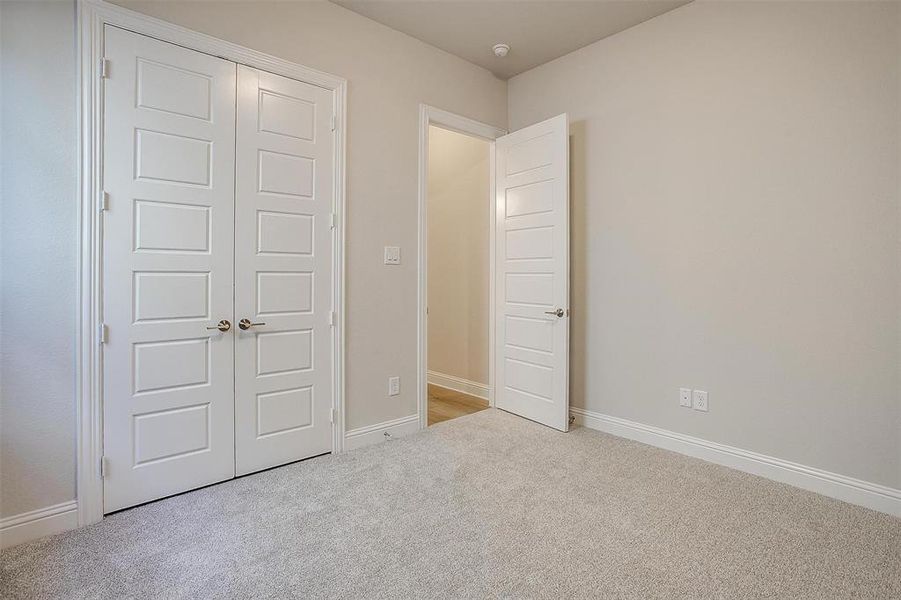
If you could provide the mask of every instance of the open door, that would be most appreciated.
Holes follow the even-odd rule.
[[[568,431],[569,397],[569,195],[568,116],[563,114],[496,139],[496,217],[495,392],[495,407],[563,431]]]

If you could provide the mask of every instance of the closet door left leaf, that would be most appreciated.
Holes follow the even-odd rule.
[[[104,509],[106,513],[234,477],[234,331],[233,314],[235,118],[236,64],[114,27],[105,26],[105,55],[110,67],[104,83],[103,187],[110,201],[103,217],[102,318],[109,331],[103,349],[103,391],[104,453],[107,467],[104,480]],[[221,319],[232,323],[224,332],[217,326]]]

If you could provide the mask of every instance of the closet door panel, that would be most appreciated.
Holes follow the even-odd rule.
[[[104,83],[103,185],[110,199],[103,221],[103,318],[109,336],[103,347],[103,430],[107,470],[104,480],[104,510],[108,512],[234,477],[234,332],[215,329],[219,319],[233,320],[234,165],[236,64],[110,26],[105,27],[105,53],[111,69]]]
[[[332,339],[329,317],[332,309],[332,218],[334,190],[334,134],[331,129],[334,95],[326,89],[238,65],[238,88],[235,243],[235,301],[236,319],[245,319],[253,325],[236,331],[235,379],[236,383],[236,470],[243,474],[331,451]]]

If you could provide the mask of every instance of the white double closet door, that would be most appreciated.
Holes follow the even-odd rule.
[[[106,340],[103,347],[104,509],[108,512],[332,450],[332,225],[334,173],[333,92],[109,26],[105,30],[105,55],[109,67],[104,86],[103,186],[107,199],[103,220],[102,309]]]

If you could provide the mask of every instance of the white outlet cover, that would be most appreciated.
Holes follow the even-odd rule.
[[[708,411],[708,392],[700,390],[695,390],[693,393],[693,409],[706,412]]]
[[[688,388],[680,388],[680,395],[679,400],[680,406],[685,407],[692,408],[692,390]]]
[[[393,377],[389,377],[388,382],[388,396],[394,396],[399,395],[400,391],[400,379],[397,375]]]

